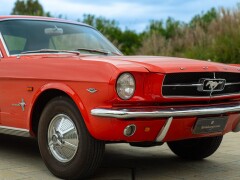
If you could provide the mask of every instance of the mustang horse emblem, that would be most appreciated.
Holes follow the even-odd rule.
[[[223,81],[217,81],[219,82],[215,81],[208,81],[206,85],[206,87],[209,87],[209,89],[214,90],[218,85],[223,84]]]

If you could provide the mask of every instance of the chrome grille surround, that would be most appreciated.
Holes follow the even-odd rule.
[[[162,91],[162,95],[165,97],[198,97],[203,98],[212,97],[225,96],[236,95],[240,95],[240,73],[220,72],[204,72],[202,73],[196,72],[192,73],[174,73],[166,74],[166,75],[163,82]],[[206,81],[210,82],[214,88],[210,88],[210,84],[209,86],[209,90],[206,90],[206,87],[204,87],[204,82],[206,86],[205,80]],[[215,82],[216,86],[215,88],[214,84]],[[223,83],[222,85],[220,84]]]

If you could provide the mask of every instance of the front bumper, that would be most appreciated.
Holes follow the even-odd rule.
[[[92,109],[90,113],[94,116],[105,117],[122,119],[141,118],[159,118],[180,117],[189,117],[207,115],[218,115],[223,114],[240,112],[240,106],[239,102],[234,104],[230,104],[218,105],[199,107],[190,107],[162,108],[148,108],[142,109],[144,108],[137,109],[139,108],[118,109],[108,109],[100,108]]]
[[[228,104],[217,104],[205,106],[196,106],[162,107],[151,107],[125,108],[96,108],[91,110],[92,122],[96,123],[94,127],[96,128],[94,136],[97,139],[118,142],[116,141],[135,142],[166,142],[186,139],[206,137],[223,135],[229,132],[240,132],[240,102],[232,102]],[[228,116],[228,120],[225,128],[223,132],[200,134],[195,134],[193,131],[196,123],[200,117],[220,117],[222,116]],[[136,125],[136,131],[134,135],[128,137],[124,135],[124,130],[130,125]],[[147,128],[150,131],[146,131]]]

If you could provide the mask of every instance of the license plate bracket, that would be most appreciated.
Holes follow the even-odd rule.
[[[225,128],[228,118],[228,116],[222,116],[218,117],[206,117],[198,118],[193,130],[193,133],[196,134],[203,134],[214,133],[223,132]]]

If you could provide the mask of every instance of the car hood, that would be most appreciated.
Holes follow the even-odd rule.
[[[182,58],[169,57],[153,56],[103,56],[93,57],[91,57],[87,56],[82,58],[86,60],[89,59],[99,61],[104,61],[109,63],[112,64],[118,68],[123,69],[129,66],[133,67],[137,67],[141,66],[147,69],[148,71],[153,72],[167,73],[186,72],[217,72],[221,71],[232,72],[239,72],[240,69],[236,67],[220,63],[216,63],[214,62],[197,60]]]

